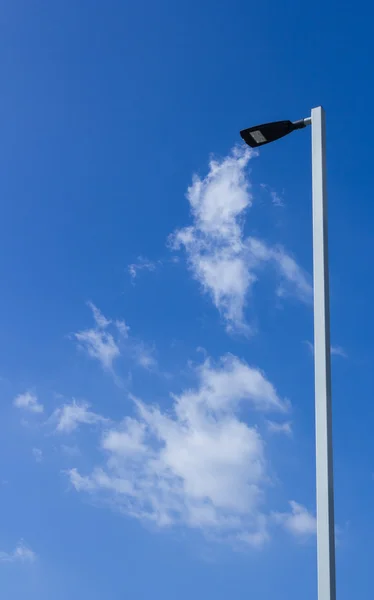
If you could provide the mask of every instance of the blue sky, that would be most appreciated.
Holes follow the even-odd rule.
[[[338,598],[371,598],[371,559],[374,551],[372,397],[374,287],[372,281],[373,231],[371,120],[374,90],[370,68],[374,51],[370,2],[347,3],[241,2],[152,2],[89,1],[56,3],[15,1],[2,3],[0,46],[2,82],[0,265],[0,398],[1,421],[0,452],[0,586],[3,597],[17,600],[131,598],[257,598],[316,598],[315,504],[311,254],[310,130],[299,132],[254,154],[241,144],[238,130],[263,121],[306,118],[313,106],[324,104],[327,118],[337,542]]]

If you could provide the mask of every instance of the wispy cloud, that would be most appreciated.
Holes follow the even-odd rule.
[[[136,262],[128,265],[128,271],[133,281],[135,280],[137,276],[139,271],[147,270],[152,272],[156,270],[157,265],[161,265],[161,261],[154,262],[144,257],[139,256]]]
[[[250,184],[246,175],[246,168],[254,153],[248,149],[234,148],[231,154],[220,161],[211,159],[209,166],[209,172],[204,179],[194,176],[192,185],[188,189],[187,194],[192,216],[192,224],[175,232],[170,238],[170,244],[175,249],[183,247],[187,254],[188,263],[194,277],[201,285],[204,291],[210,295],[215,305],[225,320],[229,330],[235,329],[246,333],[250,331],[244,313],[248,294],[257,279],[259,270],[266,264],[272,264],[282,281],[282,288],[278,289],[278,294],[292,293],[304,301],[309,301],[311,296],[311,287],[308,276],[286,252],[282,247],[270,247],[264,240],[244,236],[244,218],[252,203]]]
[[[31,563],[35,561],[37,557],[34,551],[27,547],[23,541],[21,540],[16,547],[12,552],[6,552],[0,551],[0,562],[21,562],[25,563],[27,562]]]
[[[63,433],[70,433],[78,428],[79,424],[86,424],[91,425],[108,421],[101,416],[90,410],[90,404],[82,401],[78,403],[74,398],[71,403],[67,403],[55,410],[50,421],[56,423],[56,431]]]
[[[99,328],[88,329],[75,333],[74,336],[78,343],[80,348],[87,352],[90,357],[99,361],[104,370],[112,371],[114,361],[120,354],[120,350],[112,334],[104,330],[101,327]]]
[[[33,448],[32,451],[33,456],[36,462],[42,462],[43,458],[43,453],[41,449],[37,448]]]
[[[316,530],[316,518],[308,509],[294,501],[290,501],[290,512],[282,513],[274,513],[273,517],[275,521],[296,537],[303,537],[315,534]]]
[[[133,357],[138,365],[147,370],[151,371],[157,368],[157,361],[154,354],[154,348],[150,347],[145,344],[141,342],[133,343]]]
[[[313,290],[309,275],[299,266],[294,258],[287,253],[282,246],[269,247],[265,242],[250,236],[248,243],[251,255],[255,261],[254,266],[258,269],[268,264],[275,267],[277,274],[281,281],[277,291],[278,296],[284,296],[291,295],[296,296],[299,300],[308,304],[312,301]]]
[[[126,324],[124,320],[116,320],[115,323],[115,325],[120,335],[125,339],[129,337],[129,335],[130,327]]]
[[[196,369],[197,387],[172,396],[173,402],[172,410],[162,411],[159,407],[146,405],[141,399],[133,398],[136,409],[136,418],[128,417],[119,425],[106,430],[101,440],[101,448],[108,460],[94,469],[89,475],[81,475],[76,468],[69,471],[70,481],[76,490],[101,495],[131,516],[154,523],[161,527],[179,524],[203,530],[207,534],[223,536],[229,540],[258,546],[268,539],[267,518],[262,509],[263,495],[270,476],[268,470],[263,439],[255,426],[250,426],[239,418],[240,405],[245,402],[250,410],[264,412],[285,412],[289,404],[281,398],[263,373],[231,355],[226,355],[217,364],[208,359]]]
[[[347,358],[348,357],[347,354],[344,349],[340,346],[331,346],[331,353],[332,355],[339,356],[343,358]]]
[[[292,435],[292,426],[291,422],[281,422],[281,423],[269,420],[267,422],[267,428],[270,433],[275,433],[275,434],[279,433],[284,434],[290,436]]]
[[[96,326],[83,330],[73,334],[73,338],[77,341],[78,347],[86,353],[92,358],[98,361],[104,370],[112,373],[117,381],[120,379],[114,374],[114,361],[120,357],[122,353],[126,355],[132,363],[148,370],[152,370],[158,365],[154,353],[154,349],[130,334],[130,328],[123,319],[112,320],[105,317],[97,307],[91,302],[87,302],[88,306],[91,308]]]
[[[273,206],[283,207],[284,206],[284,202],[281,196],[270,186],[266,184],[262,183],[261,185],[260,183],[260,187],[268,192],[271,198]]]
[[[87,304],[91,310],[93,314],[93,316],[97,326],[101,329],[104,329],[108,327],[112,322],[112,321],[106,318],[96,306],[90,301],[88,301]]]
[[[63,454],[69,457],[76,457],[80,455],[81,453],[79,447],[76,445],[71,445],[61,444],[60,449]]]
[[[13,405],[17,408],[26,410],[35,413],[42,413],[44,410],[43,404],[39,403],[38,400],[37,395],[32,392],[28,391],[19,395],[13,400]]]
[[[348,358],[348,356],[344,349],[340,346],[337,346],[331,345],[331,355],[338,356],[342,358]],[[305,343],[309,349],[312,355],[314,355],[314,344],[306,339]]]

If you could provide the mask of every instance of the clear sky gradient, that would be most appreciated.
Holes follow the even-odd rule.
[[[373,408],[373,285],[374,225],[372,149],[374,105],[372,7],[369,2],[216,1],[160,2],[11,0],[0,7],[1,131],[0,340],[0,593],[6,600],[238,599],[316,599],[316,581],[310,130],[302,130],[254,154],[242,145],[238,130],[267,120],[307,118],[313,105],[326,108],[329,201],[338,598],[372,599],[372,557],[374,553]]]

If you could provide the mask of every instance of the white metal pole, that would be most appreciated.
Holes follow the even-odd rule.
[[[334,507],[332,431],[331,382],[330,331],[328,248],[328,231],[325,143],[325,111],[321,106],[313,109],[311,114],[312,128],[312,180],[313,202],[313,260],[314,282],[314,341],[315,387],[316,443],[316,478],[317,500],[317,558],[318,580],[318,600],[336,600],[335,556]]]

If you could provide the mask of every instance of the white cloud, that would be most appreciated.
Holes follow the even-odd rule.
[[[55,410],[51,418],[52,422],[56,422],[56,432],[70,433],[78,428],[79,424],[87,424],[91,425],[106,421],[103,417],[91,411],[89,403],[85,402],[78,402],[73,399],[71,403],[65,404],[61,407]]]
[[[76,490],[102,495],[128,514],[139,519],[151,521],[161,527],[179,524],[199,529],[209,534],[222,536],[236,543],[240,542],[257,546],[268,538],[267,518],[263,511],[264,495],[269,476],[263,439],[255,426],[249,426],[238,417],[240,405],[245,403],[249,411],[285,411],[288,405],[278,395],[274,387],[259,370],[252,368],[234,356],[226,355],[216,365],[209,359],[196,369],[198,386],[173,397],[172,411],[148,405],[133,397],[137,412],[135,418],[127,418],[118,426],[109,428],[102,436],[101,448],[108,458],[104,464],[93,469],[91,474],[83,476],[75,468],[69,472],[70,480]]]
[[[128,338],[129,334],[130,328],[125,322],[124,320],[116,320],[115,323],[116,327],[120,334],[123,338]]]
[[[80,347],[86,351],[90,357],[97,359],[105,370],[112,370],[113,363],[114,359],[120,355],[120,351],[118,346],[114,339],[113,335],[99,329],[90,329],[73,334],[79,343]]]
[[[114,321],[106,318],[101,312],[92,302],[87,302],[88,305],[92,310],[95,322],[95,327],[78,332],[73,334],[80,348],[84,351],[92,358],[99,361],[103,369],[112,373],[117,381],[121,381],[113,374],[113,366],[114,362],[121,354],[122,349],[127,354],[131,361],[141,367],[150,370],[156,368],[157,362],[154,356],[153,349],[129,334],[130,328],[124,320],[118,319]]]
[[[269,519],[264,515],[258,515],[255,531],[250,532],[246,531],[239,533],[236,537],[236,541],[241,542],[248,546],[255,548],[261,548],[265,543],[269,541],[270,537],[269,528]]]
[[[32,451],[32,453],[34,457],[36,462],[42,462],[43,458],[43,453],[41,449],[37,448],[33,448]]]
[[[281,287],[278,288],[278,295],[283,296],[291,294],[296,296],[300,300],[308,304],[312,302],[313,289],[309,279],[309,277],[293,258],[286,253],[283,248],[279,247],[272,250],[272,260],[275,261],[279,274],[283,280]]]
[[[106,328],[111,324],[111,320],[107,319],[101,312],[92,302],[88,301],[87,304],[92,311],[94,318],[95,321],[98,327],[101,328],[105,329]]]
[[[303,302],[310,303],[312,299],[313,290],[310,282],[310,278],[291,256],[287,254],[282,246],[278,246],[270,247],[263,241],[253,237],[248,237],[247,242],[253,268],[259,269],[267,264],[272,265],[276,270],[278,276],[281,280],[281,284],[277,289],[278,296],[294,295]]]
[[[14,406],[18,408],[27,410],[31,412],[38,413],[42,413],[44,409],[43,405],[39,403],[36,394],[28,391],[19,395],[15,398],[13,402]]]
[[[136,263],[128,265],[128,270],[130,275],[133,281],[137,276],[139,271],[144,270],[152,271],[152,272],[156,270],[156,263],[144,257],[139,256]],[[160,264],[160,261],[157,262]]]
[[[338,356],[342,358],[347,358],[348,356],[344,349],[340,346],[337,346],[331,345],[330,351],[332,356]],[[314,344],[306,339],[305,343],[309,349],[312,355],[314,355]]]
[[[340,346],[331,346],[331,354],[337,356],[339,356],[343,358],[347,358],[347,354],[344,349]]]
[[[229,330],[233,328],[249,333],[249,328],[245,321],[244,312],[248,293],[256,280],[258,270],[267,263],[273,265],[282,281],[282,288],[278,290],[278,294],[292,293],[304,301],[310,301],[312,289],[308,277],[292,258],[280,247],[270,247],[265,242],[252,237],[245,238],[243,231],[245,213],[252,204],[249,182],[245,172],[248,162],[254,154],[249,149],[235,148],[231,154],[221,161],[211,160],[208,174],[203,180],[196,175],[187,192],[187,198],[190,204],[193,221],[192,225],[176,231],[169,239],[174,250],[183,247],[186,251],[190,268],[195,279],[201,284],[204,291],[210,294],[216,307],[224,318]]]
[[[37,557],[34,551],[27,547],[22,540],[21,540],[13,551],[9,553],[0,551],[0,562],[30,562],[30,563],[35,561]]]
[[[245,362],[230,354],[226,354],[216,366],[208,357],[198,371],[201,383],[200,394],[201,399],[210,404],[209,408],[216,411],[220,409],[225,410],[229,401],[229,408],[236,406],[238,402],[244,399],[249,400],[254,408],[258,410],[273,410],[286,411],[289,403],[280,399],[274,387],[259,369],[248,366]]]
[[[129,417],[127,417],[123,422],[120,429],[113,429],[105,432],[101,444],[103,449],[120,455],[124,454],[129,455],[141,454],[147,450],[144,444],[145,434],[145,424]]]
[[[275,206],[282,207],[284,206],[284,202],[281,196],[273,189],[268,185],[266,184],[260,184],[260,187],[267,191],[271,197],[272,203]]]
[[[91,308],[95,322],[96,327],[78,332],[73,334],[78,343],[79,347],[86,352],[90,357],[99,361],[104,370],[113,371],[113,362],[120,354],[120,348],[112,333],[107,332],[108,327],[112,324],[112,321],[106,318],[101,312],[92,302],[87,302],[88,306]],[[124,321],[118,321],[118,328],[122,336],[126,335],[128,330]]]
[[[287,435],[292,435],[292,426],[291,422],[284,422],[280,423],[268,420],[267,423],[267,428],[270,433],[283,433]]]
[[[157,369],[157,361],[154,355],[154,349],[148,346],[142,342],[138,342],[135,340],[133,340],[131,349],[132,353],[132,357],[136,364],[145,369],[151,371]]]
[[[81,453],[79,447],[76,445],[69,445],[61,444],[60,448],[62,453],[69,457],[76,457],[80,455]]]
[[[291,512],[285,513],[274,513],[273,517],[276,522],[281,525],[294,536],[299,537],[303,537],[315,534],[316,530],[316,517],[303,506],[294,501],[290,501]]]

